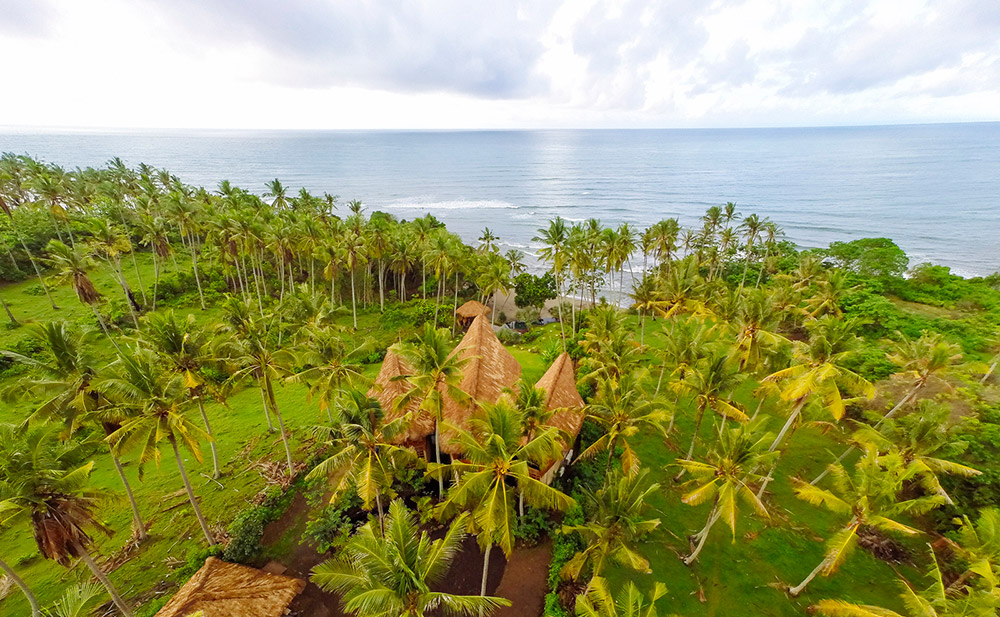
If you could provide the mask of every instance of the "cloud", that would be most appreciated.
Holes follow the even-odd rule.
[[[309,0],[151,0],[149,5],[169,20],[181,38],[177,45],[192,52],[205,45],[243,46],[262,50],[268,61],[259,68],[260,78],[280,85],[312,88],[355,86],[405,92],[445,91],[489,98],[506,98],[533,94],[539,86],[532,69],[543,49],[537,38],[547,19],[543,10],[508,2],[472,4],[459,0],[394,0],[379,3],[356,0],[325,2]]]
[[[48,33],[53,11],[49,3],[44,0],[0,0],[0,34],[7,34],[19,36],[41,36]]]

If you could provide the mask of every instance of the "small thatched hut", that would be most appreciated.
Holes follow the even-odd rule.
[[[307,586],[305,581],[275,574],[209,557],[204,564],[155,616],[158,617],[183,617],[201,611],[205,617],[279,617],[285,614],[290,602]]]
[[[564,432],[566,436],[566,450],[564,458],[571,457],[575,441],[581,429],[585,417],[584,408],[585,404],[577,389],[574,365],[569,353],[563,352],[553,363],[535,386],[545,392],[544,402],[547,410],[555,410],[548,423]],[[554,461],[547,469],[540,470],[540,479],[546,483],[550,483],[560,466],[560,461]]]
[[[489,316],[491,312],[490,308],[475,300],[470,300],[458,308],[456,310],[458,324],[464,329],[468,329],[478,315],[484,315]]]

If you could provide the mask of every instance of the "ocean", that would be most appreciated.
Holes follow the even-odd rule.
[[[693,225],[708,206],[736,202],[739,213],[770,217],[799,247],[824,247],[833,241],[878,236],[890,237],[908,253],[912,265],[926,261],[948,266],[963,276],[983,275],[1000,270],[1000,123],[860,127],[763,129],[488,131],[234,131],[0,132],[0,151],[26,154],[68,167],[100,166],[116,155],[132,166],[140,162],[170,170],[186,183],[214,188],[222,179],[261,194],[267,181],[277,177],[294,193],[300,188],[339,195],[341,204],[357,198],[370,210],[382,210],[407,219],[431,213],[472,244],[486,226],[502,238],[502,248],[518,248],[532,255],[536,230],[557,215],[574,222],[593,217],[608,225],[628,222],[642,228],[666,217],[677,217],[683,225]]]

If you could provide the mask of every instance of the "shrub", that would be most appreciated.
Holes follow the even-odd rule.
[[[222,557],[225,549],[219,545],[215,545],[189,551],[185,564],[174,572],[178,580],[185,580],[189,578],[203,566],[205,561],[209,557]]]
[[[550,533],[555,526],[544,510],[528,507],[526,507],[524,516],[518,518],[516,527],[514,531],[514,536],[525,545],[530,546],[537,545],[542,538]]]
[[[134,612],[135,617],[154,617],[158,611],[164,607],[170,599],[167,595],[159,598],[154,599],[144,606]]]
[[[327,505],[317,517],[307,523],[304,535],[314,541],[318,552],[325,553],[344,544],[350,537],[356,527],[356,523],[349,514],[352,510],[357,511],[361,502],[355,493],[345,494],[336,504]]]
[[[250,565],[259,558],[262,551],[261,541],[266,525],[278,519],[287,510],[295,494],[302,486],[302,481],[298,480],[284,493],[276,487],[269,491],[261,505],[252,507],[242,512],[232,521],[227,530],[231,539],[223,552],[223,558],[227,561]]]
[[[497,336],[502,344],[509,345],[519,344],[522,340],[522,334],[507,328],[502,328],[497,331]]]

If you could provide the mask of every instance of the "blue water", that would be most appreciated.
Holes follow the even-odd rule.
[[[214,187],[222,178],[259,193],[266,181],[277,177],[294,190],[303,185],[315,193],[329,192],[408,219],[429,211],[471,243],[487,225],[508,245],[532,252],[534,231],[556,214],[576,222],[593,216],[610,225],[626,221],[643,227],[670,215],[692,225],[708,206],[735,201],[740,212],[770,217],[801,247],[826,246],[830,241],[888,235],[907,251],[913,265],[927,260],[949,266],[962,275],[983,275],[1000,269],[1000,123],[876,127],[706,130],[420,132],[238,132],[192,131],[91,133],[0,133],[0,150],[24,153],[69,167],[98,166],[117,155],[131,165],[141,162],[169,169],[187,183]]]

